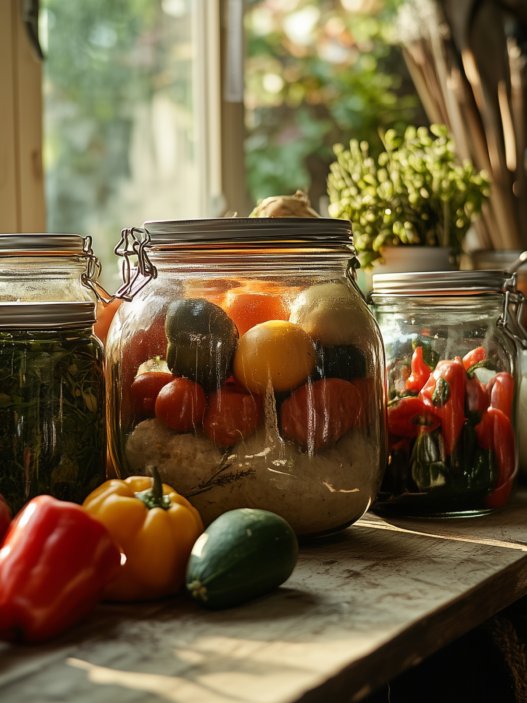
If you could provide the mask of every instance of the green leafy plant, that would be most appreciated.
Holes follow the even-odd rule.
[[[328,179],[329,209],[331,217],[351,219],[354,226],[354,238],[362,266],[369,267],[382,256],[381,248],[386,245],[415,245],[450,246],[454,255],[460,254],[463,240],[473,220],[481,211],[482,205],[489,196],[490,184],[486,171],[477,172],[472,163],[466,159],[461,165],[456,156],[454,144],[444,125],[432,125],[430,131],[424,127],[407,127],[403,138],[393,130],[388,130],[383,139],[385,149],[376,161],[370,156],[368,143],[351,140],[349,150],[339,143],[333,147],[338,160],[332,164]]]

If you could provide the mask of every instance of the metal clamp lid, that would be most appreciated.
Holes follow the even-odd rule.
[[[90,327],[96,323],[96,304],[92,302],[7,302],[0,304],[0,329],[26,330],[67,329]]]

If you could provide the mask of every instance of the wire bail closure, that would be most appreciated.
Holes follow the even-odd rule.
[[[525,297],[523,293],[517,289],[517,268],[509,269],[506,273],[511,275],[505,281],[503,290],[504,294],[504,298],[503,313],[497,321],[497,325],[505,331],[514,341],[520,345],[523,350],[527,350],[527,330],[524,328],[521,320]],[[510,320],[520,332],[521,336],[517,334],[509,326]],[[527,252],[524,252],[518,260],[519,261],[524,257],[520,264],[527,259]]]
[[[99,301],[107,305],[117,299],[121,299],[128,302],[153,279],[157,278],[157,270],[148,257],[147,249],[151,247],[151,238],[149,232],[142,228],[133,227],[121,229],[121,236],[119,242],[114,248],[114,253],[118,256],[123,258],[122,271],[123,284],[113,295],[107,292],[103,286],[97,280],[100,274],[102,267],[97,258],[93,254],[91,247],[92,237],[86,237],[84,251],[88,262],[87,271],[82,277],[82,283],[94,293]],[[137,265],[130,259],[137,256]]]

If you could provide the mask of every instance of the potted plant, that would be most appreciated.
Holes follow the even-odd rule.
[[[484,171],[478,172],[468,159],[460,165],[446,127],[432,124],[431,129],[408,127],[402,139],[394,130],[387,131],[382,140],[385,148],[376,161],[370,156],[368,143],[352,140],[348,151],[340,143],[333,147],[338,160],[332,164],[328,180],[329,212],[332,217],[351,219],[354,226],[354,240],[362,266],[366,268],[385,263],[385,272],[440,270],[451,267],[449,263],[455,263],[461,251],[463,240],[473,220],[481,211],[482,205],[489,196],[489,179]]]

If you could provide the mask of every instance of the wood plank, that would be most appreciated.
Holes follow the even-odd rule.
[[[486,619],[527,592],[527,554],[521,548],[508,548],[358,525],[329,541],[303,547],[298,567],[287,584],[276,592],[233,610],[215,613],[202,611],[182,597],[155,604],[100,607],[88,623],[52,645],[27,648],[4,645],[0,652],[0,700],[4,703],[53,702],[72,699],[79,703],[125,703],[160,699],[182,703],[280,703],[359,700],[371,690]]]
[[[16,171],[15,150],[15,110],[13,48],[14,5],[12,0],[3,0],[0,4],[0,94],[2,98],[2,108],[0,112],[0,232],[19,232],[18,220],[17,193],[18,178]]]
[[[406,531],[416,534],[427,534],[442,538],[518,549],[527,551],[527,525],[525,520],[527,504],[527,487],[521,486],[511,497],[505,509],[480,518],[426,519],[410,518],[391,516],[380,517],[370,512],[359,523],[363,525],[379,529],[390,529]]]

